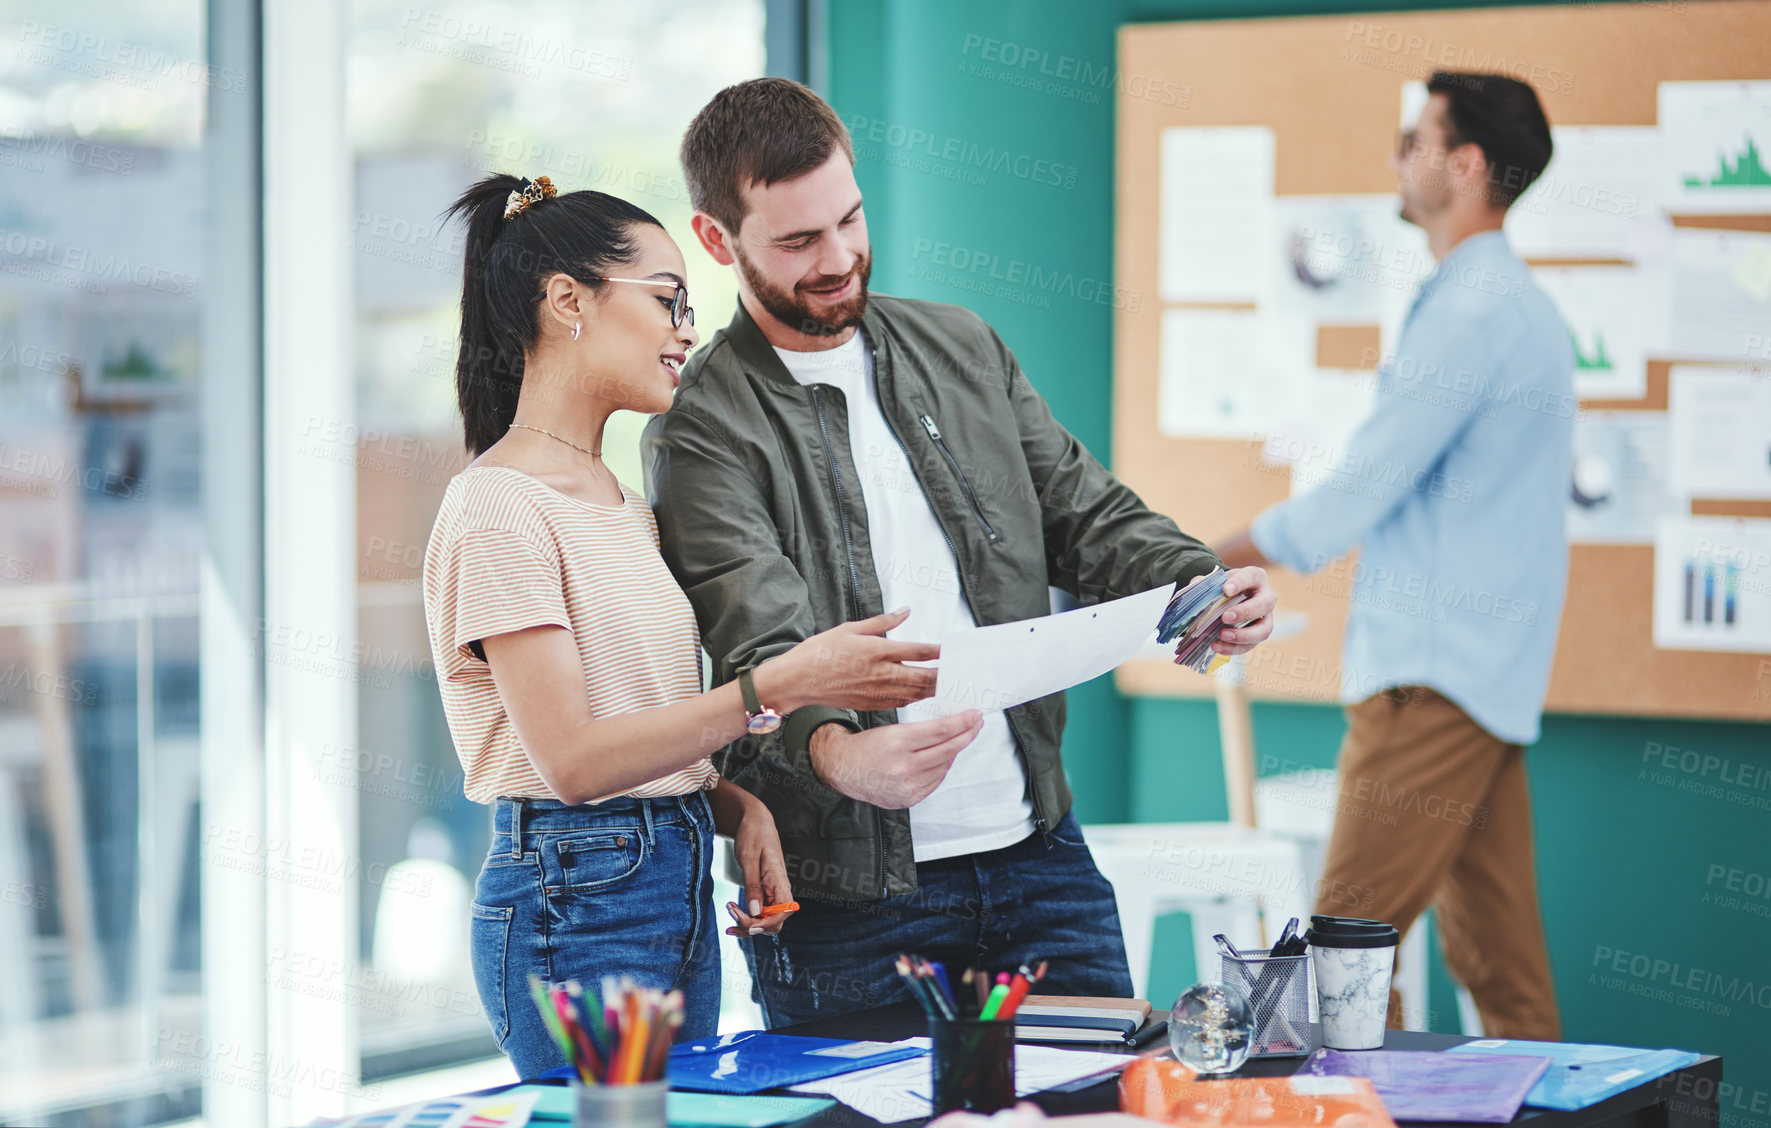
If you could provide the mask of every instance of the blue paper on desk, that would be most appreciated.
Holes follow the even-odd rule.
[[[772,1034],[756,1030],[677,1044],[667,1058],[667,1076],[672,1088],[741,1094],[812,1081],[927,1054],[926,1048],[888,1043],[855,1041]]]
[[[1398,1121],[1437,1121],[1479,1123],[1510,1123],[1533,1085],[1542,1077],[1551,1062],[1544,1056],[1476,1055],[1449,1059],[1439,1052],[1373,1050],[1352,1052],[1319,1049],[1297,1073],[1306,1076],[1357,1076],[1369,1079],[1392,1117]]]
[[[1526,1105],[1565,1111],[1581,1109],[1699,1061],[1700,1055],[1689,1051],[1669,1049],[1652,1050],[1591,1044],[1573,1044],[1501,1039],[1483,1039],[1451,1047],[1446,1053],[1465,1053],[1538,1056],[1552,1059],[1549,1068],[1525,1098]]]

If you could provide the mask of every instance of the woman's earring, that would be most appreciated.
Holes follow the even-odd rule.
[[[571,336],[575,342],[579,338],[581,331],[581,322],[575,322],[574,325]]]

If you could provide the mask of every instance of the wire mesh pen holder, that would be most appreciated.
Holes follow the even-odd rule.
[[[1222,955],[1221,979],[1240,988],[1248,996],[1254,1016],[1254,1031],[1250,1054],[1251,1058],[1305,1056],[1316,1048],[1314,1030],[1310,1022],[1309,956],[1305,955],[1283,957],[1252,956],[1239,959]]]

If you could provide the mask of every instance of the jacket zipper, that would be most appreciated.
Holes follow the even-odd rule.
[[[916,472],[905,445],[884,403],[883,395],[876,378],[875,391],[882,417],[917,479],[919,486],[956,565],[956,577],[968,609],[975,607],[967,585],[965,576],[954,542],[941,521],[940,516]],[[1036,828],[1044,838],[1049,838],[1048,824],[1040,807],[1036,790],[1032,783],[1031,765],[1011,716],[1005,711],[1004,715],[1027,777],[1027,797],[1034,811]],[[931,416],[923,412],[918,418],[951,464],[969,498],[971,494],[970,488],[952,455],[948,453]],[[992,541],[997,539],[977,505],[976,499],[972,498],[973,509]]]
[[[838,464],[828,430],[824,409],[821,386],[815,385],[811,388],[825,451],[828,458],[839,510],[839,518],[842,530],[853,598],[853,618],[858,619],[863,618],[861,589],[855,560],[850,526],[846,509],[846,498]]]
[[[818,418],[822,439],[829,463],[839,509],[839,518],[843,534],[846,557],[850,575],[855,619],[863,618],[862,596],[854,554],[851,531],[846,508],[846,501],[838,464],[830,438],[824,410],[821,385],[812,385],[811,389]],[[876,837],[882,898],[889,896],[885,834],[882,815],[875,805]]]
[[[918,417],[928,435],[952,468],[980,524],[990,541],[994,542],[1000,539],[989,523],[968,481],[956,459],[948,449],[934,420],[930,414],[922,413]]]

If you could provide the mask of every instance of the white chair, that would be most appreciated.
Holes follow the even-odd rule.
[[[1150,985],[1155,919],[1166,913],[1184,911],[1192,917],[1196,979],[1218,979],[1214,933],[1222,932],[1242,949],[1272,943],[1288,918],[1295,916],[1306,922],[1312,898],[1297,843],[1289,838],[1227,823],[1149,823],[1087,826],[1083,831],[1098,868],[1114,886],[1135,993],[1142,998]]]

